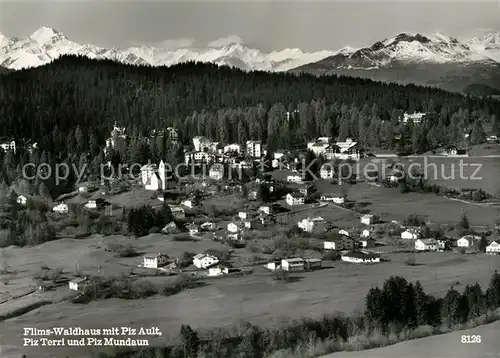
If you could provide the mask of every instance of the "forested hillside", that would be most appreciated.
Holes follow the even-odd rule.
[[[187,144],[193,135],[205,135],[224,143],[243,142],[249,139],[266,139],[271,150],[280,147],[292,147],[318,136],[352,136],[368,146],[402,148],[408,141],[413,152],[423,151],[440,144],[454,143],[462,138],[465,131],[473,132],[475,141],[484,140],[483,125],[491,122],[497,132],[499,127],[500,102],[488,99],[472,98],[431,88],[378,83],[370,80],[345,77],[327,76],[318,78],[310,75],[276,74],[261,72],[247,72],[209,64],[188,63],[170,67],[137,67],[79,57],[65,56],[50,64],[42,67],[10,73],[0,79],[0,136],[13,138],[17,141],[28,140],[38,143],[41,153],[35,154],[40,159],[75,162],[88,161],[102,161],[102,147],[114,123],[126,127],[132,138],[145,137],[151,130],[175,126],[180,132],[182,143]],[[143,148],[144,144],[133,139],[120,149],[121,160],[139,160],[163,158],[175,152],[164,140],[151,140],[149,148]],[[426,125],[413,128],[398,124],[399,115],[405,111],[435,112],[437,116]],[[13,166],[30,159],[25,155],[9,162]],[[293,114],[287,122],[287,110]]]

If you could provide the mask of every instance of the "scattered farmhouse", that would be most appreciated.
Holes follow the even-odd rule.
[[[320,178],[323,179],[328,180],[332,180],[335,176],[335,171],[333,165],[329,163],[326,163],[322,165],[320,169]]]
[[[219,262],[219,261],[215,256],[206,254],[198,254],[194,256],[193,261],[193,265],[199,268],[201,268],[205,269]]]
[[[0,148],[2,148],[5,152],[9,151],[16,152],[16,142],[12,140],[13,141],[8,142],[0,143]]]
[[[297,205],[301,205],[305,203],[305,197],[302,193],[296,192],[292,193],[290,193],[286,195],[286,201],[288,205],[292,206]]]
[[[168,256],[160,253],[157,254],[144,256],[143,259],[143,267],[148,268],[158,268],[167,264],[168,260]]]
[[[85,277],[78,277],[80,278],[76,278],[70,281],[69,282],[69,288],[70,290],[79,291],[82,287],[88,283],[87,278]]]
[[[344,204],[345,200],[345,194],[344,194],[340,192],[338,193],[326,193],[321,195],[320,197],[320,201],[331,202],[335,203],[336,204]]]
[[[322,260],[318,258],[309,258],[304,260],[304,269],[310,271],[320,269],[322,268]]]
[[[372,253],[370,253],[359,251],[351,251],[341,256],[341,260],[346,262],[355,263],[376,263],[380,262],[380,255]]]
[[[500,241],[492,241],[486,248],[486,253],[491,254],[500,254]]]
[[[474,235],[466,235],[457,240],[457,247],[462,247],[469,248],[475,245],[481,238],[480,236]]]
[[[213,267],[209,267],[208,270],[207,275],[211,277],[221,276],[229,273],[229,268],[226,267],[221,265],[217,265]]]
[[[320,223],[324,223],[324,219],[320,217],[317,217],[312,219],[310,218],[306,218],[298,222],[297,226],[304,231],[307,232],[311,233],[316,226],[321,225]]]
[[[362,216],[360,220],[362,224],[369,225],[371,225],[377,222],[378,218],[374,215],[372,214],[366,214]]]
[[[426,113],[414,112],[413,114],[409,114],[406,112],[404,112],[403,117],[404,118],[400,119],[404,124],[406,124],[410,122],[414,124],[418,124],[422,122],[423,119],[426,115]]]
[[[17,199],[17,203],[21,205],[26,205],[27,201],[27,197],[23,195],[19,195]]]
[[[53,210],[54,212],[64,214],[69,212],[69,208],[67,204],[63,203],[61,203],[53,207]]]
[[[417,228],[409,228],[401,233],[401,239],[416,240],[421,237],[420,233],[420,230]]]
[[[346,235],[338,233],[332,233],[328,235],[328,239],[324,241],[324,250],[350,250],[354,249],[355,245],[355,240],[352,238]]]
[[[438,243],[436,239],[431,238],[428,238],[424,239],[417,239],[415,242],[415,250],[422,251],[437,251],[438,249]]]
[[[288,259],[283,259],[281,262],[281,267],[283,270],[292,272],[293,271],[303,271],[304,269],[304,260],[301,258],[290,258]]]

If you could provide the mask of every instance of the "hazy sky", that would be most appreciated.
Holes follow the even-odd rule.
[[[71,40],[81,43],[91,43],[96,45],[125,47],[138,44],[164,44],[170,46],[197,44],[206,44],[211,41],[236,34],[247,43],[266,50],[298,47],[306,51],[325,49],[338,49],[347,45],[358,47],[370,45],[374,42],[404,31],[430,33],[439,32],[454,36],[466,36],[478,29],[488,29],[500,31],[500,0],[492,0],[488,2],[470,1],[427,1],[411,2],[403,0],[384,2],[370,0],[345,2],[333,1],[312,2],[256,1],[228,1],[224,2],[202,1],[157,1],[153,2],[107,1],[94,2],[80,1],[51,2],[42,0],[27,2],[7,2],[0,0],[0,33],[10,37],[25,37],[44,24],[62,32]]]

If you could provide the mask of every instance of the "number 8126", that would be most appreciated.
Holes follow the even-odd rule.
[[[461,338],[461,343],[470,344],[476,344],[481,343],[481,336],[479,335],[462,335]]]

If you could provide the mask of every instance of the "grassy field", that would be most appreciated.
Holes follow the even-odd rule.
[[[445,334],[407,341],[386,347],[355,352],[340,352],[320,357],[323,358],[415,358],[427,358],[431,357],[450,358],[491,358],[500,357],[500,344],[498,340],[500,329],[500,320],[483,326]],[[461,343],[461,335],[481,335],[481,344],[465,344]]]
[[[362,183],[349,187],[347,196],[349,200],[370,203],[366,208],[373,213],[380,215],[382,220],[402,220],[408,215],[414,213],[423,216],[429,221],[442,224],[455,224],[460,217],[462,210],[466,210],[471,225],[485,226],[489,226],[493,225],[498,215],[497,210],[488,207],[472,204],[468,204],[458,201],[452,200],[432,194],[409,193],[401,194],[397,188],[383,188]]]
[[[500,269],[500,257],[482,256],[462,256],[450,253],[422,253],[416,255],[417,266],[407,266],[404,262],[407,254],[392,254],[386,257],[391,261],[372,266],[335,263],[334,268],[308,273],[296,274],[297,282],[286,283],[274,281],[266,268],[256,268],[253,275],[209,280],[206,286],[168,297],[155,297],[147,299],[130,301],[117,299],[91,302],[87,305],[77,305],[67,302],[44,306],[21,316],[2,322],[2,340],[10,345],[2,347],[4,355],[20,354],[22,327],[48,328],[54,326],[80,326],[84,328],[102,328],[112,326],[159,326],[163,333],[162,338],[155,338],[151,343],[168,343],[177,335],[180,325],[188,323],[197,328],[207,328],[231,325],[242,319],[263,325],[272,325],[294,318],[318,316],[336,311],[350,312],[362,310],[364,306],[364,297],[370,287],[382,284],[387,277],[396,273],[410,280],[420,280],[428,293],[443,295],[450,285],[460,282],[459,288],[477,281],[485,287],[494,269]],[[62,268],[70,273],[77,262],[81,271],[95,274],[97,265],[101,265],[100,275],[112,275],[126,272],[140,262],[140,258],[117,259],[110,253],[101,248],[108,241],[119,242],[134,241],[134,245],[140,252],[164,252],[172,256],[188,251],[199,252],[207,248],[220,249],[224,246],[210,240],[198,242],[172,242],[167,236],[150,235],[138,240],[116,237],[96,238],[84,240],[61,240],[44,244],[34,248],[6,248],[7,255],[10,259],[11,270],[17,273],[25,286],[32,284],[30,277],[42,265]],[[74,348],[42,348],[37,349],[37,357],[61,356],[68,354],[75,358]],[[18,279],[11,277],[12,284]],[[39,296],[55,294],[48,292]],[[163,279],[156,276],[155,281]]]

